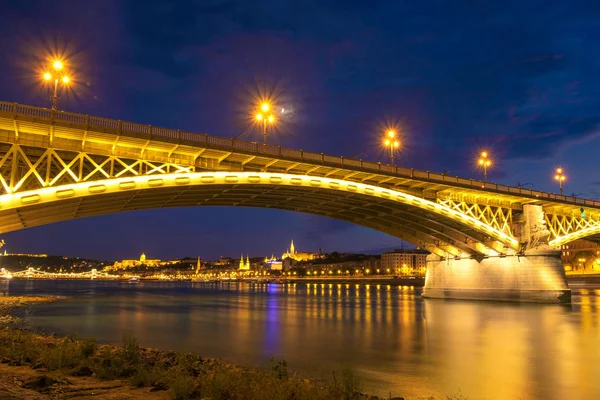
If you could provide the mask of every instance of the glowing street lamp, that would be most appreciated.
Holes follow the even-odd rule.
[[[566,175],[564,175],[563,171],[564,170],[560,167],[556,169],[555,174],[555,180],[558,181],[561,195],[563,194],[563,183],[566,179]]]
[[[487,170],[491,165],[491,161],[488,157],[488,155],[487,151],[483,151],[480,155],[480,157],[478,161],[478,164],[483,168],[484,174],[484,182],[487,181]]]
[[[391,165],[394,166],[394,150],[398,148],[400,143],[399,142],[395,137],[396,133],[394,130],[389,130],[386,135],[385,138],[384,142],[385,146],[390,148],[390,151]]]
[[[54,78],[54,89],[52,99],[52,109],[55,110],[57,109],[58,90],[58,85],[59,81],[66,85],[70,84],[70,80],[69,76],[63,73],[64,67],[64,63],[59,60],[55,60],[52,65],[53,72],[48,71],[43,74],[44,81],[51,82]]]
[[[275,118],[273,114],[269,114],[270,106],[268,103],[262,103],[259,111],[256,115],[256,119],[258,122],[262,122],[263,128],[263,143],[266,144],[267,136],[267,123],[271,124],[275,124]]]

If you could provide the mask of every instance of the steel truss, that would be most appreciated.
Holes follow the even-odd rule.
[[[480,221],[485,224],[505,233],[513,237],[512,222],[512,209],[496,206],[473,204],[451,200],[446,200],[438,199],[437,202],[463,214],[470,216]]]
[[[559,246],[566,243],[589,236],[600,233],[600,220],[594,218],[590,216],[586,217],[581,217],[550,214],[544,213],[548,229],[551,234],[551,238],[550,245]]]
[[[18,144],[11,144],[0,160],[0,181],[2,193],[15,193],[23,191],[105,179],[133,176],[194,172],[194,166],[183,166],[172,163],[157,162],[141,159],[131,159],[113,155],[109,156],[81,152],[77,153],[57,150],[52,148],[45,149],[35,148],[26,148]]]

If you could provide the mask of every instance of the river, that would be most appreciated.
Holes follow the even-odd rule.
[[[326,378],[344,366],[351,366],[362,379],[365,391],[381,395],[400,395],[411,398],[460,394],[471,399],[598,399],[600,394],[600,285],[580,281],[573,285],[573,304],[569,306],[457,301],[425,300],[420,297],[420,288],[381,285],[311,284],[184,283],[80,281],[12,280],[0,284],[10,295],[31,294],[57,295],[65,298],[57,302],[38,306],[25,318],[31,326],[60,334],[77,334],[81,337],[95,337],[100,341],[120,343],[124,334],[134,334],[143,346],[193,352],[239,364],[267,366],[271,357],[287,360],[291,369],[311,377]]]

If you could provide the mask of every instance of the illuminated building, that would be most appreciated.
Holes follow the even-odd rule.
[[[291,242],[290,248],[283,254],[281,258],[282,260],[291,259],[297,261],[306,261],[313,260],[317,258],[318,258],[315,254],[306,252],[296,252],[293,240]]]
[[[113,270],[131,268],[139,266],[157,267],[164,264],[158,259],[147,259],[145,253],[142,253],[139,260],[124,260],[115,262],[112,268]]]
[[[600,245],[586,240],[580,239],[561,246],[561,260],[566,271],[578,271],[582,272],[589,271],[596,271],[600,270]]]
[[[247,254],[246,261],[244,261],[243,254],[240,259],[239,268],[239,270],[250,270],[250,262],[249,257]]]
[[[270,262],[271,261],[275,261],[277,260],[275,256],[274,255],[273,253],[272,256],[270,258],[266,257],[265,256],[264,263],[266,264]]]
[[[269,270],[279,270],[279,271],[283,269],[283,264],[281,260],[272,259],[268,261],[267,261],[266,265]]]
[[[385,270],[389,270],[396,274],[407,275],[424,275],[426,268],[426,258],[430,253],[426,251],[418,249],[413,250],[395,250],[381,254],[381,268]]]

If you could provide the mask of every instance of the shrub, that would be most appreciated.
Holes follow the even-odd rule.
[[[174,400],[185,400],[190,398],[196,395],[198,386],[196,380],[192,377],[188,375],[183,374],[175,372],[176,373],[172,373],[168,383],[169,390],[173,396]]]
[[[140,358],[140,349],[139,344],[136,338],[128,335],[124,335],[123,339],[123,343],[121,351],[124,361],[132,365],[138,363]]]

